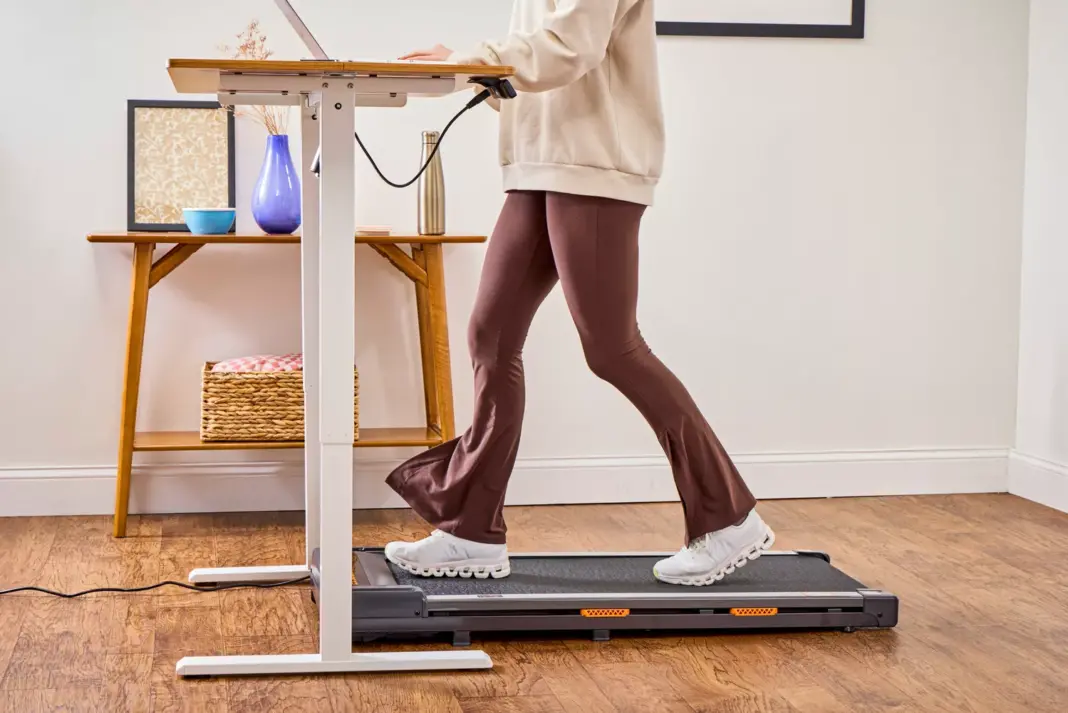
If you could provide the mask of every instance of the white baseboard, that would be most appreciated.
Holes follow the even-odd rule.
[[[736,456],[735,462],[758,499],[870,496],[988,492],[1005,492],[1008,488],[1007,451],[1002,449],[807,453]],[[131,513],[169,513],[302,510],[303,506],[302,464],[295,461],[252,463],[178,463],[136,466],[131,497]],[[523,459],[517,463],[506,500],[511,505],[571,504],[678,501],[669,466],[663,457],[593,457],[589,458]],[[112,514],[115,467],[0,469],[0,516]],[[389,508],[406,506],[382,480],[397,461],[359,459],[355,460],[355,508]]]
[[[1064,512],[1068,512],[1068,466],[1013,451],[1009,457],[1009,492],[1016,495]]]

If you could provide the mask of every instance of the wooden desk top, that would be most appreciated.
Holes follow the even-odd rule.
[[[199,245],[212,244],[264,244],[273,245],[300,244],[300,234],[275,235],[235,234],[211,235],[197,235],[185,232],[118,232],[89,234],[87,240],[93,243],[148,244],[180,245],[185,244]],[[407,235],[355,235],[356,244],[384,245],[389,244],[438,244],[461,243],[484,243],[488,239],[484,236],[449,235],[439,236]]]
[[[217,90],[220,76],[224,74],[244,73],[249,74],[280,74],[317,76],[336,75],[360,77],[365,76],[426,77],[432,76],[511,77],[515,68],[504,66],[470,65],[400,61],[300,61],[274,60],[196,59],[169,59],[168,70],[177,91],[184,93],[209,93]]]

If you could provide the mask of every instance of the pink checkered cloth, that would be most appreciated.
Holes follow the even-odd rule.
[[[242,357],[219,362],[212,367],[212,372],[274,372],[303,371],[303,354],[288,354],[286,355],[261,355]]]

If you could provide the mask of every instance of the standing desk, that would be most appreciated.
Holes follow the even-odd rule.
[[[512,68],[442,63],[172,59],[167,67],[176,91],[186,94],[216,94],[223,105],[289,105],[301,108],[302,235],[301,240],[305,414],[305,494],[307,557],[303,566],[197,569],[191,579],[197,582],[248,581],[283,581],[309,575],[315,549],[319,597],[319,651],[293,655],[194,656],[179,660],[176,669],[179,676],[301,674],[324,672],[370,672],[490,668],[493,662],[483,651],[438,651],[355,653],[350,650],[353,614],[351,585],[354,425],[352,415],[354,392],[352,370],[355,348],[354,260],[355,240],[355,107],[404,107],[410,97],[440,97],[470,88],[471,78],[512,76]],[[311,171],[312,147],[322,147],[318,180]]]

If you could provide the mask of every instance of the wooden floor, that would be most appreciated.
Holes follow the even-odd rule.
[[[989,711],[999,713],[1068,710],[1068,516],[1010,496],[984,495],[767,502],[760,509],[779,536],[776,549],[807,548],[829,551],[833,562],[867,584],[892,591],[902,598],[901,624],[892,631],[618,639],[602,644],[582,640],[494,642],[484,645],[496,667],[483,672],[349,677],[182,681],[174,677],[174,662],[184,654],[303,652],[315,647],[315,612],[306,588],[197,594],[171,589],[144,595],[97,595],[72,601],[31,594],[0,597],[0,711],[135,711],[256,712],[277,711],[511,713],[662,711],[809,711],[820,713],[871,711]],[[105,585],[128,587],[184,577],[192,566],[292,563],[302,561],[303,539],[300,514],[132,517],[130,539],[113,540],[106,517],[0,519],[0,588],[31,583],[67,591]],[[513,508],[507,513],[513,550],[675,550],[682,535],[677,505]],[[370,545],[425,533],[425,527],[406,512],[357,513],[357,542]]]

